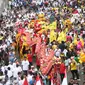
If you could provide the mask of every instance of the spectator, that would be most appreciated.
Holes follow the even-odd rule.
[[[62,53],[66,47],[65,44],[65,43],[63,40],[62,42],[59,46],[59,48],[61,49]]]
[[[22,62],[22,68],[25,75],[27,75],[28,74],[29,64],[28,60],[27,60],[25,56],[24,59]]]
[[[79,77],[78,71],[77,68],[77,63],[72,56],[71,59],[70,67],[73,79],[78,78],[76,79],[80,80]]]
[[[31,50],[28,50],[28,54],[27,55],[29,63],[29,68],[31,68],[32,64],[33,61],[32,56]]]
[[[8,67],[7,75],[9,79],[13,77],[13,75],[10,67]]]
[[[65,66],[65,65],[62,61],[60,65],[60,70],[61,82],[63,81],[65,74],[65,69],[66,71]]]
[[[22,85],[24,81],[23,79],[25,78],[22,76],[21,75],[21,80],[19,80],[19,85]]]

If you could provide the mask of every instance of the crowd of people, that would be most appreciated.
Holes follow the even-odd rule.
[[[85,16],[85,9],[84,4],[85,6],[85,0],[9,0],[8,7],[7,9],[6,7],[0,17],[0,85],[26,85],[28,84],[23,84],[26,79],[29,84],[27,85],[35,85],[37,76],[41,76],[40,77],[42,81],[43,85],[51,85],[51,80],[48,75],[42,75],[41,71],[40,70],[40,63],[38,59],[37,58],[38,55],[34,52],[34,49],[32,52],[32,46],[28,46],[24,46],[23,51],[20,51],[20,48],[18,48],[17,41],[19,45],[22,41],[18,41],[17,39],[18,29],[20,28],[25,30],[25,31],[30,33],[32,38],[35,36],[38,36],[39,32],[40,32],[40,37],[42,41],[42,43],[46,44],[47,48],[46,49],[46,55],[48,55],[48,50],[51,49],[54,51],[54,55],[53,58],[55,58],[56,62],[54,62],[59,64],[59,72],[61,79],[60,78],[61,82],[59,83],[62,83],[65,75],[65,71],[67,71],[67,75],[70,70],[72,77],[69,82],[68,85],[79,85],[80,78],[79,74],[80,70],[82,70],[84,78],[85,81]],[[31,21],[40,19],[39,18],[39,15],[43,15],[39,21],[40,21],[44,22],[44,26],[43,24],[44,31],[41,31],[43,29],[39,29],[37,32],[34,28],[33,23],[31,23]],[[54,22],[56,22],[56,29],[52,27],[52,29],[45,30],[45,27]],[[21,54],[25,54],[23,56],[23,59],[21,55],[20,56],[20,52],[22,52]],[[85,85],[85,82],[82,84]]]

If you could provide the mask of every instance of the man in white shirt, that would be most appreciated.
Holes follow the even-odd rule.
[[[7,46],[4,42],[2,45],[4,52],[6,50]]]
[[[27,78],[28,82],[32,81],[33,74],[32,71],[29,71]]]
[[[5,71],[5,66],[1,66],[1,70],[3,73],[4,75]]]
[[[29,67],[29,63],[27,59],[26,58],[25,56],[24,59],[22,62],[22,68],[25,75],[27,76],[28,71]]]
[[[13,65],[10,61],[9,64],[7,67],[7,68],[10,67],[10,69],[13,73]]]
[[[21,80],[19,80],[19,85],[23,85],[24,80],[23,76],[21,76]]]
[[[60,57],[61,51],[60,49],[55,49],[55,55],[56,57]]]
[[[4,84],[6,85],[10,85],[11,83],[11,81],[9,80]]]
[[[20,64],[16,64],[16,66],[13,71],[13,77],[17,78],[18,76],[19,71],[21,74],[22,70],[22,68],[18,65]]]
[[[9,66],[8,68],[7,75],[9,79],[13,76],[12,72]]]

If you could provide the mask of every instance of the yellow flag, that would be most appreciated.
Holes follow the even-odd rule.
[[[55,39],[56,41],[56,34],[53,29],[52,31],[51,29],[50,36],[50,42],[54,41]]]
[[[83,62],[85,62],[85,53],[83,52],[81,52],[80,55],[80,60]]]
[[[83,47],[84,45],[84,41],[81,37],[80,40],[82,44]]]
[[[77,42],[77,37],[76,34],[73,41],[74,45],[77,45],[78,41]]]
[[[68,28],[65,28],[64,32],[67,33],[68,32]]]
[[[57,40],[60,44],[61,42],[62,41],[66,41],[66,33],[65,33],[62,31],[59,35],[58,39]]]
[[[56,23],[56,21],[54,21],[54,22],[49,25],[48,24],[48,29],[53,30],[55,30],[57,26]]]

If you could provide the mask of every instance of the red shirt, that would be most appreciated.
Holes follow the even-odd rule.
[[[60,73],[65,73],[65,65],[66,64],[62,63],[60,65]]]
[[[36,59],[36,63],[39,67],[40,65],[40,61],[37,57]]]
[[[27,54],[28,60],[30,62],[32,62],[32,55],[31,54]]]
[[[71,36],[67,36],[66,39],[66,41],[72,41],[72,37]]]

